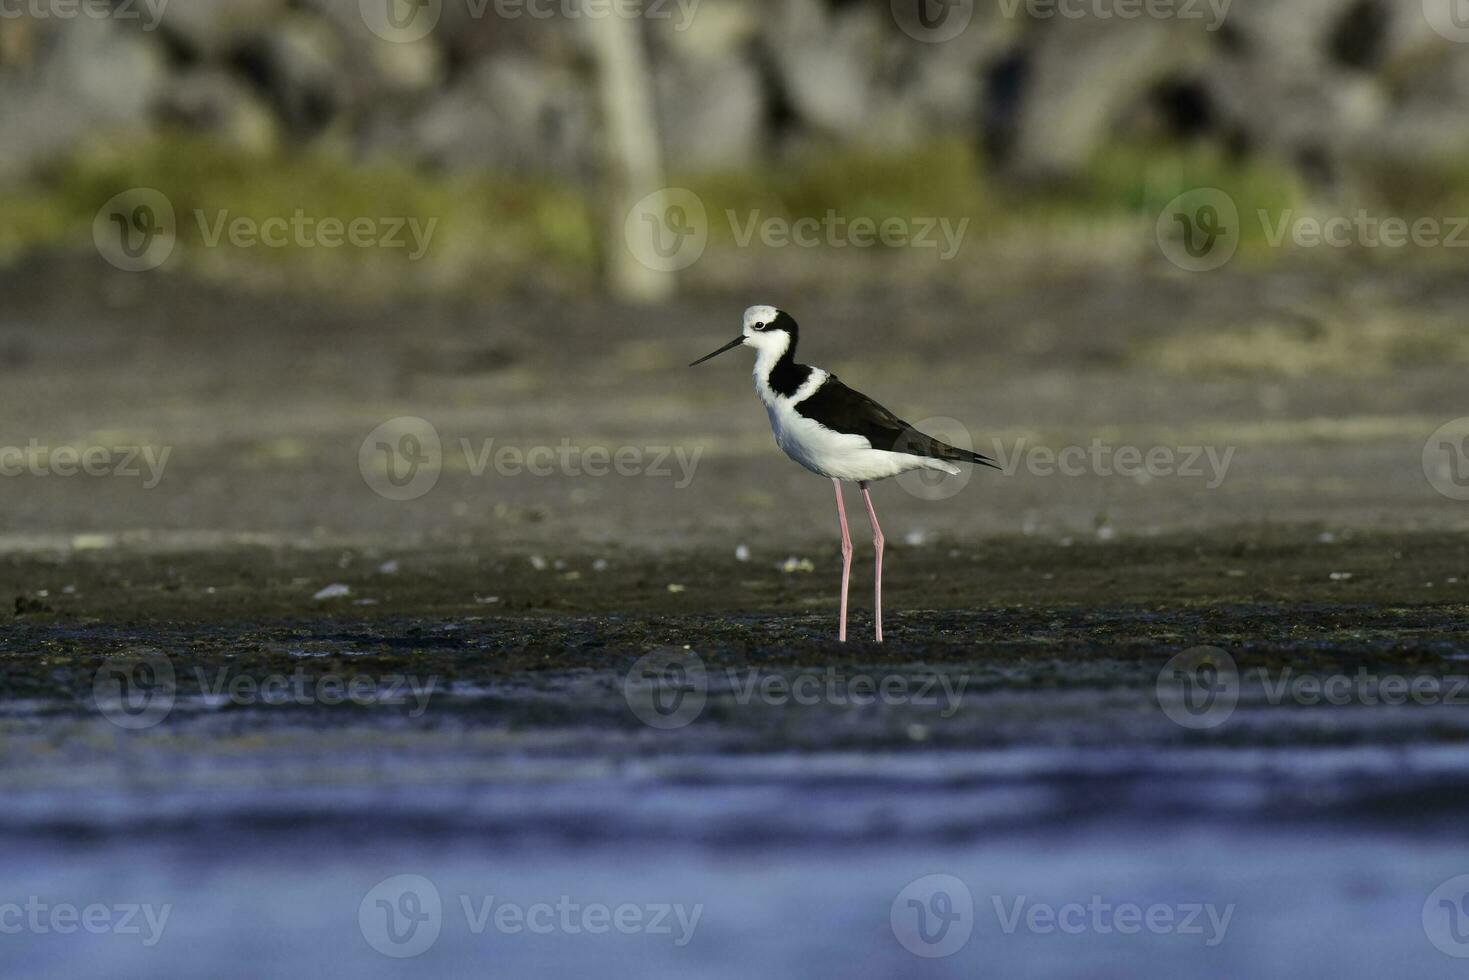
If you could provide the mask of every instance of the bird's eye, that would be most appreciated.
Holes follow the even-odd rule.
[[[754,323],[752,328],[758,331],[762,331],[766,329],[767,324],[762,322]]]

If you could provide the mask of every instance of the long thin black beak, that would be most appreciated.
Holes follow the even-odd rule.
[[[730,350],[742,344],[745,336],[741,335],[720,348],[705,356],[691,363],[690,367],[700,364],[720,354]]]

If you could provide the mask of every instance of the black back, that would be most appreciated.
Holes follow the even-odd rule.
[[[796,405],[797,412],[837,432],[860,435],[867,439],[874,449],[892,451],[956,462],[965,462],[994,466],[993,460],[983,455],[951,446],[920,431],[868,397],[846,386],[834,375],[829,375],[813,394]]]

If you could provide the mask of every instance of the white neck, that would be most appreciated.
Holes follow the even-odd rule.
[[[754,383],[757,393],[762,400],[769,403],[776,397],[769,385],[769,378],[775,366],[785,354],[789,346],[789,336],[781,335],[756,335],[754,342],[757,352],[753,370]]]

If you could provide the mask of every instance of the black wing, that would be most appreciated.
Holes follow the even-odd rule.
[[[870,398],[846,386],[834,375],[829,375],[815,393],[798,403],[796,407],[799,413],[835,431],[860,435],[868,439],[873,448],[956,462],[965,462],[999,468],[992,459],[983,455],[951,446],[916,429]]]

